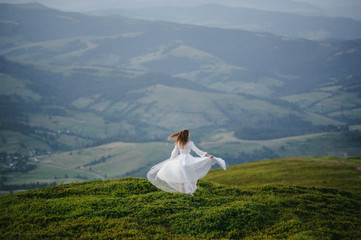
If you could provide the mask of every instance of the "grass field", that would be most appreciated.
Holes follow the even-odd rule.
[[[266,186],[276,184],[291,186],[320,187],[327,187],[361,194],[361,158],[354,158],[346,159],[335,157],[328,156],[324,157],[293,157],[270,160],[256,162],[232,166],[227,169],[227,171],[217,170],[212,171],[203,179],[221,184],[234,185],[245,187]]]
[[[214,184],[201,180],[194,196],[178,193],[167,193],[155,188],[148,180],[137,178],[124,178],[113,180],[93,181],[81,183],[64,184],[57,186],[11,194],[0,197],[0,238],[6,239],[110,239],[245,239],[361,239],[360,195],[332,188],[270,185],[249,187],[230,186]],[[345,180],[345,184],[353,183]],[[263,172],[260,168],[259,173]]]

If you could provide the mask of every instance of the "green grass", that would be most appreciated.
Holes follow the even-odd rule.
[[[361,166],[361,162],[358,158],[344,159],[336,157],[291,157],[250,163],[232,166],[225,171],[217,170],[211,171],[205,178],[205,180],[223,184],[241,186],[243,187],[266,186],[270,184],[280,184],[288,186],[322,187],[335,188],[337,189],[361,194],[361,171],[356,167]]]
[[[177,193],[173,194],[158,190],[145,179],[135,178],[124,178],[122,179],[67,184],[8,195],[0,197],[0,238],[5,239],[357,239],[361,238],[360,195],[331,188],[269,185],[243,188],[218,185],[204,181],[200,181],[194,196]]]

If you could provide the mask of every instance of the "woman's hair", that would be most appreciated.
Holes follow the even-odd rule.
[[[186,145],[189,140],[189,131],[187,128],[176,133],[171,134],[168,138],[168,140],[173,141],[174,141],[175,144],[180,144],[178,145],[182,148]]]

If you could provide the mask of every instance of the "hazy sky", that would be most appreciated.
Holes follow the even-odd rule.
[[[0,3],[15,3],[38,2],[49,7],[56,8],[61,10],[70,11],[85,12],[103,9],[126,8],[157,7],[155,6],[197,6],[212,3],[216,3],[229,6],[238,7],[246,7],[266,10],[288,12],[305,14],[313,7],[319,11],[320,15],[352,17],[357,19],[361,19],[361,0],[101,0],[103,1],[95,0],[0,0]],[[290,3],[299,3],[298,6]]]
[[[73,9],[74,10],[92,9],[101,7],[104,8],[111,8],[115,6],[127,8],[128,7],[162,6],[192,6],[205,4],[212,3],[216,3],[224,5],[235,6],[240,6],[247,5],[250,3],[256,3],[254,4],[265,2],[278,4],[284,2],[300,2],[307,3],[318,6],[338,7],[341,6],[361,6],[361,0],[266,0],[198,0],[101,0],[103,1],[95,0],[26,0],[0,0],[1,3],[14,3],[35,2],[39,2],[45,5],[69,10]]]

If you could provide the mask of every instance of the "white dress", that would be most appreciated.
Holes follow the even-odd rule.
[[[184,147],[182,150],[176,143],[170,158],[152,167],[147,174],[147,177],[150,182],[158,188],[168,192],[181,192],[191,194],[193,194],[197,188],[197,183],[198,179],[203,178],[209,171],[212,165],[217,164],[221,166],[225,171],[226,165],[224,159],[213,157],[214,158],[205,157],[206,153],[197,148],[191,140]],[[200,157],[194,157],[190,154],[191,150],[197,153]]]

